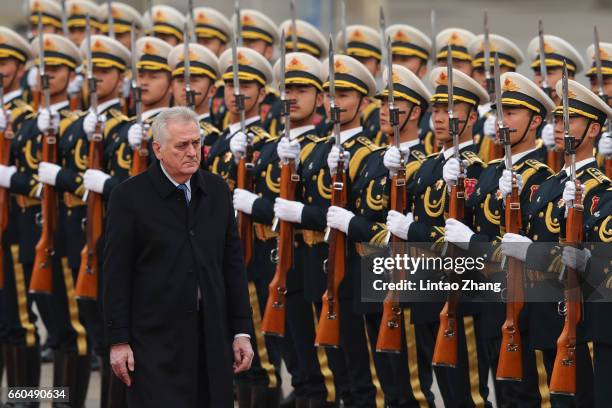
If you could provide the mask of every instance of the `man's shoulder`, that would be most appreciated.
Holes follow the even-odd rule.
[[[209,171],[204,169],[200,169],[199,172],[200,176],[203,179],[205,186],[215,190],[215,191],[219,192],[223,191],[229,193],[229,188],[225,180],[220,176]]]

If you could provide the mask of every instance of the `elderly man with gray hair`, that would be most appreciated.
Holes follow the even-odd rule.
[[[253,354],[249,336],[253,333],[245,270],[229,189],[221,178],[199,168],[201,157],[201,138],[196,114],[185,107],[174,107],[161,112],[153,124],[153,149],[157,159],[146,172],[125,181],[114,189],[109,201],[106,231],[107,237],[104,255],[104,312],[108,341],[111,346],[110,363],[114,372],[128,387],[128,406],[133,407],[233,407],[232,383],[233,373],[249,370]]]

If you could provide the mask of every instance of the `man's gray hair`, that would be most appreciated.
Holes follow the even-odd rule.
[[[199,127],[198,115],[192,110],[186,107],[179,106],[165,109],[159,114],[157,116],[153,122],[152,127],[153,139],[162,145],[167,140],[168,136],[168,132],[167,128],[169,122],[180,122],[184,123],[192,121]]]

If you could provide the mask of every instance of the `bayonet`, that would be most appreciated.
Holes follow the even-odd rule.
[[[504,126],[503,117],[503,109],[501,97],[502,93],[501,88],[501,73],[498,55],[494,54],[494,85],[495,107],[500,140],[504,147],[505,157],[504,157],[506,169],[510,170],[512,173],[511,149],[509,133],[509,127]]]
[[[389,68],[392,66],[388,62],[386,54],[387,53],[386,34],[386,23],[383,5],[381,4],[379,8],[379,25],[381,44],[381,58],[382,64],[381,68],[384,73],[384,66],[386,63]],[[390,44],[388,50],[390,51]]]
[[[604,86],[602,66],[600,50],[600,45],[598,31],[597,26],[594,26],[594,48],[595,46],[594,55],[596,67],[596,76],[597,80],[598,94],[603,101],[607,103],[607,96],[605,92]]]
[[[569,91],[568,78],[567,63],[564,59],[563,65],[562,88],[563,123],[565,155],[570,157],[570,180],[574,183],[576,180],[575,155],[575,148],[574,137],[570,134],[569,113]]]
[[[399,110],[395,104],[394,88],[392,63],[391,48],[391,41],[390,37],[387,37],[386,45],[387,51],[387,80],[388,96],[389,110],[390,124],[393,129],[394,143],[395,147],[400,148]],[[400,155],[400,165],[403,169],[404,163],[403,155]]]
[[[293,52],[298,52],[298,40],[297,23],[296,10],[294,0],[290,0],[290,9],[292,33],[291,38],[292,42],[292,46]],[[284,49],[285,45],[284,41],[282,41],[282,49]],[[283,68],[281,71],[284,71],[284,66],[285,65],[281,65]]]
[[[142,108],[141,89],[138,85],[137,79],[138,73],[137,64],[136,41],[136,23],[132,21],[131,28],[130,38],[131,50],[131,80],[132,96],[134,99],[134,105],[136,116],[136,123],[142,126]],[[89,67],[88,72],[89,74]]]
[[[187,22],[186,21],[186,25],[188,28],[190,22],[193,24],[195,24],[194,9],[194,5],[193,0],[188,0],[188,8],[189,18]],[[188,31],[185,35],[189,34],[191,41],[191,42],[196,43],[197,41],[195,30],[195,26],[194,26],[192,30]],[[186,40],[187,36],[185,36],[185,41],[188,41]]]
[[[190,50],[189,46],[190,42],[189,31],[189,21],[185,22],[184,35],[184,52],[183,50],[184,58],[184,70],[183,74],[185,90],[186,105],[191,109],[195,111],[196,106],[195,103],[195,98],[196,92],[191,88],[190,57]]]
[[[113,39],[115,39],[116,38],[115,34],[113,10],[112,9],[112,4],[111,0],[107,0],[108,20],[108,36]]]
[[[61,0],[61,14],[62,12],[61,19],[63,35],[68,39],[69,33],[67,18],[66,1],[66,0]]]
[[[233,87],[233,92],[235,99],[235,104],[240,116],[240,128],[243,133],[245,132],[245,98],[240,89],[239,69],[238,58],[238,50],[237,52],[238,45],[237,34],[235,34],[232,44],[232,65]]]
[[[49,77],[46,72],[45,59],[44,39],[42,19],[42,14],[39,10],[38,15],[38,26],[39,58],[39,72],[41,83],[41,90],[43,95],[45,108],[49,111],[49,116],[52,117],[50,107],[50,96],[49,81]]]
[[[237,41],[236,42],[237,46],[242,46],[243,44],[242,34],[241,15],[240,3],[239,0],[235,0],[234,4],[236,19],[236,24],[234,36],[235,37]]]
[[[88,12],[86,15],[86,49],[87,69],[87,73],[88,87],[90,99],[90,110],[96,114],[98,114],[97,87],[97,81],[93,73],[92,49],[91,38],[91,25],[90,16]],[[131,51],[135,54],[135,49]]]
[[[437,34],[436,29],[436,13],[435,9],[432,9],[430,13],[431,36],[432,50],[431,61],[432,59],[432,70],[437,64],[437,59],[436,38]]]
[[[488,14],[486,9],[484,12],[484,41],[483,45],[484,55],[484,67],[486,83],[486,88],[488,93],[490,97],[495,93],[494,85],[494,80],[491,76],[491,66],[490,62],[491,52],[489,33],[488,20]]]
[[[542,80],[541,85],[542,89],[551,97],[551,89],[548,80],[547,69],[546,65],[545,46],[544,34],[543,23],[541,19],[538,22],[539,51],[540,71]]]
[[[449,131],[452,137],[454,149],[454,158],[458,160],[461,165],[459,153],[459,148],[458,119],[454,115],[454,100],[453,77],[452,52],[451,45],[447,44],[447,59],[448,103]]]
[[[343,52],[344,54],[348,55],[348,45],[347,30],[347,26],[346,5],[345,0],[340,0],[341,10],[341,41]]]

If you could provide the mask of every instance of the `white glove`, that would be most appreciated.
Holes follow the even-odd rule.
[[[304,207],[303,203],[296,201],[291,201],[278,197],[275,199],[274,210],[275,216],[280,219],[284,221],[295,223],[300,223],[302,218],[302,212]]]
[[[587,263],[591,256],[591,252],[585,248],[581,250],[576,248],[572,246],[565,246],[563,250],[562,259],[563,264],[570,268],[572,268],[581,272],[585,271]]]
[[[76,94],[80,93],[83,83],[84,79],[82,74],[77,74],[73,80],[69,83],[67,91],[68,91],[68,94]]]
[[[612,135],[608,132],[604,132],[601,136],[598,145],[598,150],[599,154],[600,154],[607,157],[608,156],[612,156]]]
[[[235,210],[237,210],[247,214],[251,214],[254,202],[259,198],[259,196],[249,191],[243,189],[235,188],[233,198],[233,203]]]
[[[248,140],[246,134],[238,130],[231,139],[230,144],[230,149],[234,157],[235,161],[239,161],[246,153]]]
[[[327,164],[331,174],[333,174],[336,172],[337,166],[339,159],[339,149],[335,146],[333,146],[328,156],[327,160]],[[350,153],[348,151],[344,151],[343,155],[344,165],[345,170],[348,169],[350,157]]]
[[[510,233],[505,233],[502,238],[501,245],[501,250],[504,255],[508,257],[512,257],[525,262],[527,251],[529,246],[533,241],[526,237],[518,234]]]
[[[297,140],[289,141],[287,138],[283,137],[280,141],[277,146],[277,154],[281,160],[293,160],[297,162],[299,160],[300,150],[300,145]]]
[[[407,161],[407,157],[409,153],[408,149],[400,151],[401,150],[394,146],[390,146],[385,153],[383,160],[384,166],[393,174],[397,173],[400,169],[400,162],[402,155],[405,163]]]
[[[339,230],[346,234],[348,233],[348,230],[351,219],[355,216],[352,212],[341,207],[333,206],[328,208],[327,217],[327,225],[331,228]]]
[[[15,166],[8,166],[0,165],[0,187],[6,188],[10,188],[11,180],[12,175],[18,170]]]
[[[11,110],[7,110],[5,111],[2,109],[0,109],[0,128],[1,130],[5,130],[7,127],[9,119],[11,116]],[[6,111],[6,115],[5,113]]]
[[[485,121],[484,124],[483,129],[483,133],[487,136],[492,137],[492,138],[496,136],[496,123],[497,121],[495,115],[489,115]]]
[[[450,158],[443,166],[443,178],[449,188],[457,183],[458,178],[460,174],[460,165],[458,160],[454,158]]]
[[[57,176],[61,169],[61,166],[52,163],[46,162],[40,162],[38,169],[38,175],[40,182],[54,186],[56,185]]]
[[[135,148],[141,145],[143,137],[143,130],[141,125],[137,123],[136,123],[132,125],[131,126],[128,131],[128,141],[131,147]]]
[[[408,236],[409,229],[414,220],[413,215],[410,211],[406,216],[399,212],[392,210],[388,212],[386,223],[388,229],[391,233],[399,238],[406,240]]]
[[[27,79],[27,83],[31,90],[32,89],[38,89],[39,85],[38,83],[39,77],[39,71],[38,66],[34,65],[35,66],[32,66],[28,72]]]
[[[567,208],[570,202],[574,203],[576,196],[576,187],[575,182],[569,180],[565,182],[565,186],[564,188],[562,197],[565,203]],[[581,185],[580,187],[581,191],[583,190]]]
[[[469,250],[469,244],[470,240],[474,233],[471,229],[461,222],[452,218],[446,219],[445,230],[445,241],[452,243],[465,250]]]
[[[100,123],[100,131],[103,131],[106,119],[106,115],[99,115],[96,119],[96,114],[91,110],[86,116],[83,122],[83,129],[87,136],[92,136],[95,131],[97,121],[101,122]]]
[[[101,194],[103,193],[105,183],[111,176],[99,170],[88,169],[84,174],[83,179],[83,183],[85,190],[90,191]]]
[[[50,114],[48,109],[44,109],[39,112],[37,119],[37,126],[41,133],[45,133],[51,129],[56,133],[59,127],[59,114],[53,110]]]
[[[498,186],[504,197],[505,196],[510,195],[512,191],[512,174],[510,170],[504,169],[501,178],[499,179]],[[520,194],[522,190],[523,183],[522,182],[522,176],[519,174],[515,174],[517,182],[518,188],[518,193]]]
[[[543,128],[541,133],[541,137],[544,144],[548,149],[551,149],[555,147],[554,132],[554,128],[552,124],[546,124]]]

